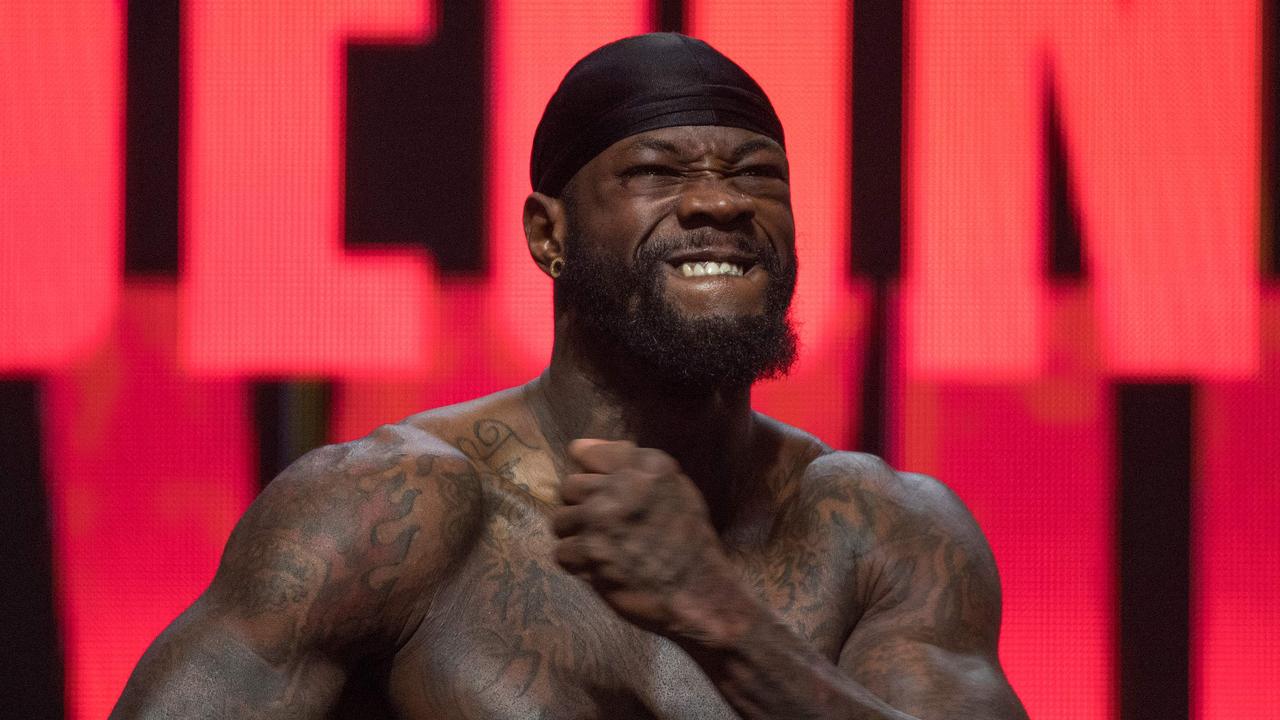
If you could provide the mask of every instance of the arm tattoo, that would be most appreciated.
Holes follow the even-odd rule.
[[[320,449],[303,458],[272,483],[248,511],[232,535],[212,587],[155,642],[134,673],[114,717],[159,716],[224,717],[319,717],[342,687],[345,664],[370,654],[391,651],[421,614],[422,582],[437,582],[477,528],[478,489],[468,461],[427,452],[412,453],[400,431],[384,428],[363,441]]]

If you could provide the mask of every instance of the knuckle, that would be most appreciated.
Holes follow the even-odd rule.
[[[630,517],[639,508],[643,508],[652,502],[652,491],[653,483],[652,478],[645,476],[635,476],[629,478],[624,487],[619,487],[616,492],[613,507],[615,518],[623,518]]]
[[[666,453],[655,449],[640,449],[637,453],[635,467],[647,474],[657,476],[669,474],[675,471],[678,467],[674,459]]]
[[[650,515],[651,509],[649,503],[637,503],[625,508],[621,514],[622,518],[632,523],[643,521]]]
[[[628,504],[621,498],[610,496],[600,498],[594,503],[593,512],[593,518],[597,524],[609,524],[626,515]]]

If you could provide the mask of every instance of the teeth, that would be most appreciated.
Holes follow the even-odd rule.
[[[710,261],[708,262],[687,262],[680,265],[679,270],[684,277],[718,276],[720,275],[741,276],[745,274],[743,267],[731,263]]]

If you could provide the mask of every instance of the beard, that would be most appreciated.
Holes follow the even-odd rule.
[[[570,221],[570,236],[566,246],[564,269],[554,285],[556,314],[569,312],[590,343],[589,352],[611,358],[613,367],[637,366],[645,383],[670,392],[704,394],[720,389],[744,389],[758,380],[786,375],[797,354],[797,338],[788,313],[796,278],[795,255],[785,265],[771,244],[739,234],[731,238],[741,252],[753,254],[768,276],[764,311],[757,315],[733,317],[687,317],[671,304],[665,296],[667,278],[665,258],[676,250],[709,247],[726,236],[704,228],[677,239],[654,239],[641,247],[632,267],[596,249],[602,245],[576,232]]]

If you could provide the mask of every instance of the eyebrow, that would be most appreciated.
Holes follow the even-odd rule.
[[[682,152],[678,147],[671,143],[654,138],[637,138],[631,145],[632,149],[637,149],[644,148],[679,156]]]
[[[744,142],[736,147],[730,154],[730,162],[738,162],[750,154],[760,150],[773,149],[777,149],[777,144],[771,140],[760,138],[755,138]]]

